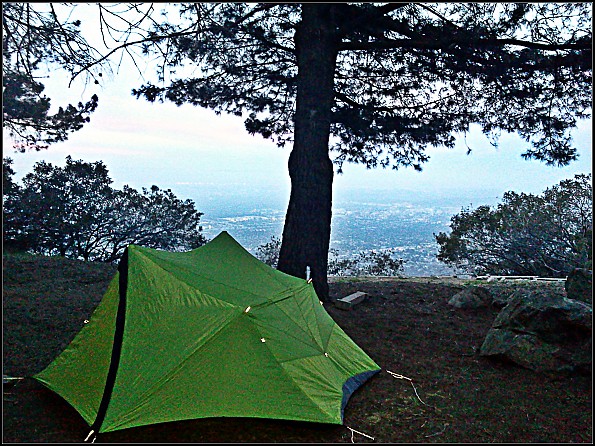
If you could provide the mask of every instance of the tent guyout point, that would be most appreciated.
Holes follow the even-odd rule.
[[[155,423],[209,417],[256,417],[342,424],[344,408],[351,394],[381,368],[352,341],[327,313],[316,295],[311,283],[275,270],[252,256],[225,231],[207,244],[189,252],[173,253],[130,245],[123,255],[116,275],[89,321],[60,355],[34,378],[61,396],[77,410],[96,434]]]

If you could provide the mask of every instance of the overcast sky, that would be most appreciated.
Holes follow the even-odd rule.
[[[68,89],[68,77],[55,72],[43,81],[54,106],[88,100],[94,92],[99,95],[99,107],[91,116],[91,122],[81,130],[72,134],[67,142],[54,144],[47,150],[22,154],[12,152],[10,140],[4,135],[4,156],[13,157],[17,180],[32,169],[35,161],[44,160],[63,166],[67,155],[89,162],[103,160],[117,189],[126,183],[138,189],[155,184],[163,189],[170,188],[181,198],[195,198],[180,195],[191,185],[206,191],[227,191],[230,195],[249,188],[269,191],[271,197],[287,199],[289,195],[289,177],[287,171],[287,160],[291,147],[282,149],[259,136],[251,136],[245,131],[242,118],[226,115],[218,116],[212,111],[187,105],[178,107],[170,103],[151,103],[131,97],[130,90],[143,84],[139,74],[125,65],[111,80],[107,75],[102,78],[103,85],[85,85],[78,81]],[[423,165],[423,173],[404,168],[397,171],[381,169],[367,170],[361,166],[345,164],[344,174],[335,176],[334,193],[336,198],[348,197],[352,190],[383,189],[388,191],[397,189],[451,195],[483,190],[500,195],[506,191],[538,193],[564,179],[592,171],[592,120],[580,122],[574,134],[574,142],[579,152],[579,160],[565,167],[551,167],[536,161],[526,161],[520,156],[526,144],[518,136],[502,134],[499,149],[493,148],[477,128],[472,129],[465,139],[460,137],[455,150],[439,149],[429,150],[430,161]],[[467,145],[474,150],[467,156]]]

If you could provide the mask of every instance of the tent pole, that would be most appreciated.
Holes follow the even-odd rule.
[[[126,248],[118,265],[119,277],[119,300],[115,328],[111,359],[103,394],[94,423],[91,426],[91,430],[98,433],[105,418],[114,386],[119,365],[124,333],[126,305],[126,299],[128,280],[128,268],[129,248]]]

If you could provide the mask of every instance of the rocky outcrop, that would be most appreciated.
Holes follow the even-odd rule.
[[[514,284],[491,284],[486,286],[468,286],[450,298],[448,304],[456,308],[463,309],[473,309],[485,307],[493,307],[501,309],[507,305],[515,289],[520,287]],[[552,289],[551,292],[560,292],[556,289]]]
[[[538,289],[530,290],[524,289],[515,291],[510,297],[509,303],[503,308],[494,321],[480,349],[480,355],[502,359],[539,372],[572,373],[591,373],[592,361],[591,355],[592,339],[592,305],[557,294]]]
[[[581,268],[575,268],[568,276],[565,283],[565,288],[568,298],[573,299],[592,304],[592,270]]]

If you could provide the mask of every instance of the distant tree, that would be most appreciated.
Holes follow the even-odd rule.
[[[45,88],[39,79],[43,75],[40,70],[42,63],[52,68],[60,67],[71,71],[75,67],[96,60],[95,52],[81,36],[79,30],[80,20],[58,22],[52,2],[42,5],[49,9],[44,13],[38,10],[41,6],[30,3],[18,3],[2,2],[3,28],[2,76],[3,80],[3,126],[15,142],[14,148],[21,152],[31,149],[39,150],[46,148],[52,143],[66,140],[71,133],[82,128],[90,119],[89,115],[97,108],[98,97],[93,94],[88,102],[72,105],[60,106],[55,113],[50,114],[50,98],[42,94]]]
[[[592,269],[593,213],[593,191],[592,174],[580,174],[571,179],[563,180],[559,184],[545,190],[543,196],[546,214],[551,218],[552,224],[542,227],[544,233],[549,230],[549,237],[542,236],[556,241],[561,251],[558,255],[564,261],[570,262],[574,261],[576,265]],[[563,251],[572,253],[568,258],[564,257]]]
[[[131,4],[127,11],[138,15],[119,21],[125,24],[118,48],[125,52],[140,43],[145,54],[158,62],[158,85],[148,82],[132,92],[138,97],[197,105],[244,117],[247,132],[275,140],[280,145],[293,142],[288,164],[291,188],[278,265],[279,270],[303,278],[309,265],[316,289],[322,301],[328,297],[327,273],[331,226],[333,163],[354,162],[371,166],[420,168],[429,158],[425,149],[434,146],[454,147],[456,135],[476,124],[496,143],[499,132],[515,132],[528,142],[522,157],[564,166],[576,158],[576,150],[571,144],[570,131],[579,119],[589,117],[592,97],[592,9],[589,3],[262,3],[184,3],[174,6],[178,11],[166,15]],[[85,72],[92,64],[82,65],[79,72]],[[109,16],[122,20],[124,13]]]
[[[474,210],[465,209],[451,218],[451,234],[441,232],[435,237],[440,247],[437,259],[475,274],[510,275],[530,275],[564,277],[575,267],[592,267],[592,192],[591,175],[581,174],[547,189],[540,195],[510,192],[504,194],[502,202],[493,209],[488,206],[481,206]]]
[[[357,276],[357,260],[353,258],[340,258],[338,250],[330,248],[329,253],[329,258],[327,270],[328,275],[335,276]]]
[[[179,200],[170,190],[164,191],[155,186],[148,190],[143,188],[142,194],[127,186],[121,191],[110,188],[112,181],[103,162],[88,163],[81,160],[74,162],[69,155],[63,168],[43,161],[36,163],[32,172],[24,176],[22,187],[10,210],[17,216],[20,229],[19,238],[25,241],[28,249],[37,253],[108,262],[116,261],[129,243],[165,250],[186,250],[195,248],[206,242],[199,224],[202,214],[196,210],[191,200]]]
[[[88,163],[81,161],[74,161],[68,155],[65,167],[54,166],[44,161],[36,162],[33,171],[23,176],[23,185],[17,205],[20,209],[20,215],[22,231],[32,251],[52,255],[89,259],[84,252],[95,230],[99,227],[106,214],[106,204],[110,199],[112,191],[110,185],[112,181],[109,177],[107,169],[102,162]]]
[[[374,250],[370,252],[361,253],[359,257],[358,262],[364,266],[360,270],[360,275],[383,276],[397,276],[403,272],[405,260],[395,257],[390,251],[386,250],[378,252]]]

